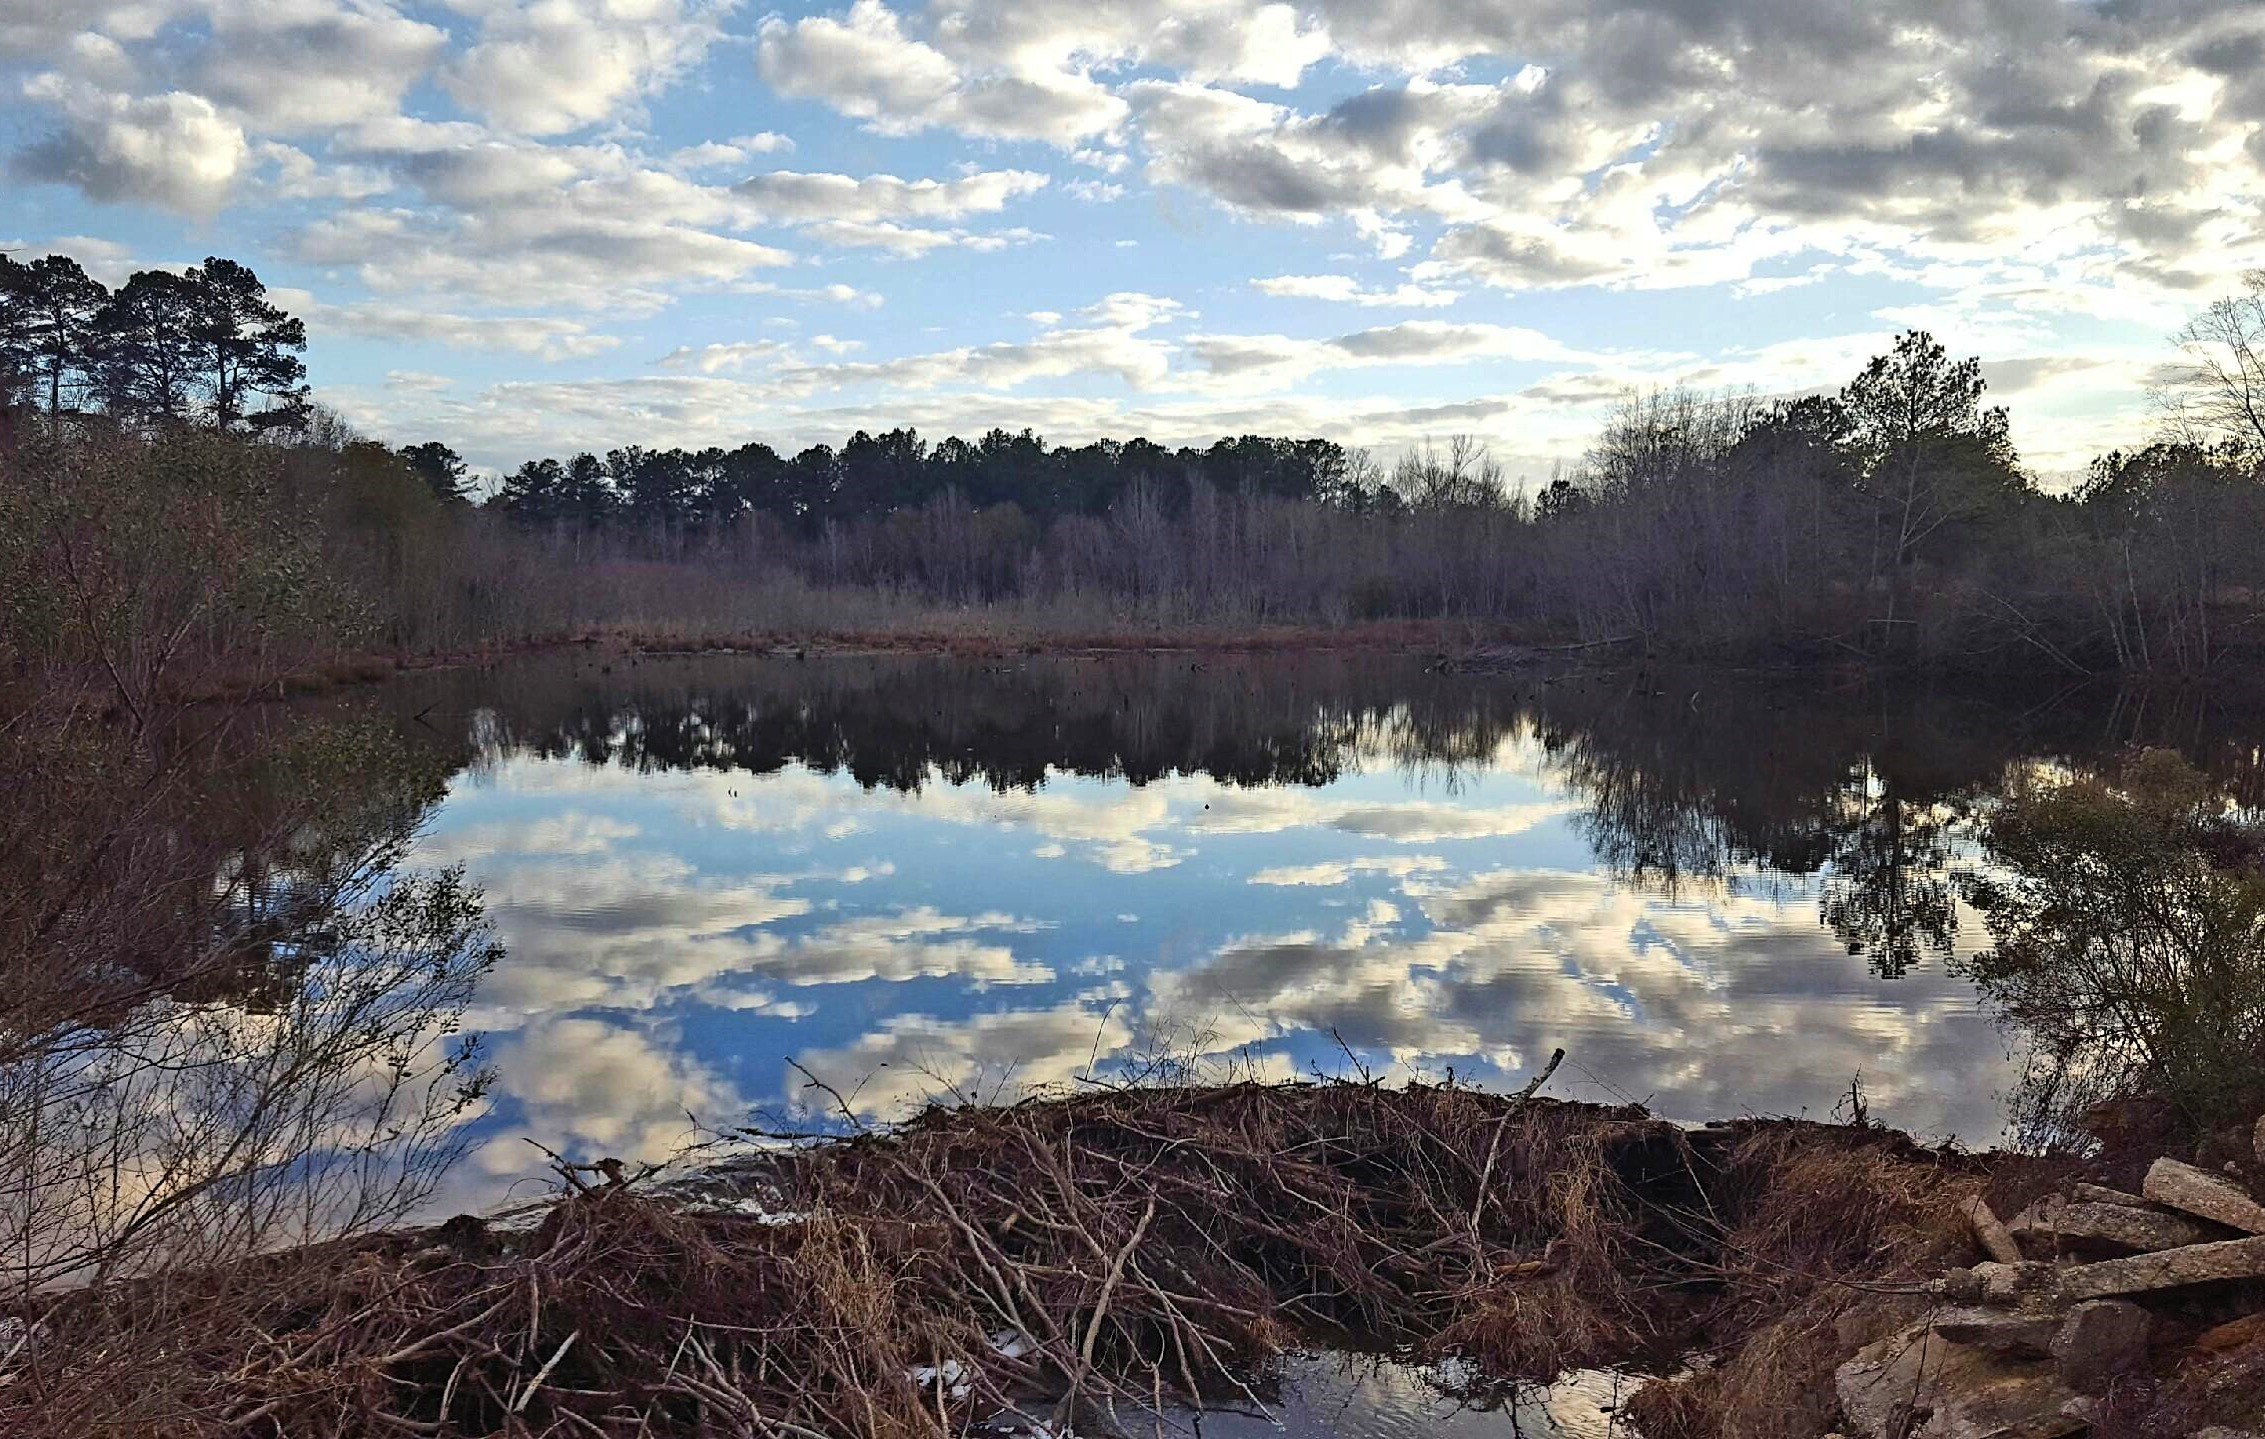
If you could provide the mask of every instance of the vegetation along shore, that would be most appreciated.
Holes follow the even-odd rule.
[[[783,454],[756,440],[731,450],[621,449],[529,462],[479,479],[442,443],[368,440],[307,401],[302,329],[245,266],[217,257],[180,275],[150,270],[110,293],[62,256],[0,261],[0,377],[9,398],[6,585],[15,608],[99,604],[122,574],[207,595],[204,622],[155,649],[161,667],[307,665],[318,627],[332,652],[402,656],[483,651],[612,631],[671,645],[752,645],[791,639],[1054,646],[1331,635],[1355,625],[1421,623],[1491,641],[1768,665],[1923,664],[1983,671],[2204,677],[2256,653],[2265,514],[2259,507],[2260,377],[2242,361],[2265,338],[2265,276],[2196,316],[2167,353],[2163,424],[2070,483],[2042,484],[2015,452],[1977,364],[1914,331],[1844,382],[1792,400],[1668,391],[1630,395],[1580,465],[1562,475],[1512,477],[1466,440],[1380,462],[1328,440],[1245,436],[1171,449],[1139,438],[1057,447],[1026,431],[931,443],[907,428]],[[218,586],[259,582],[291,591],[293,625],[227,634]]]

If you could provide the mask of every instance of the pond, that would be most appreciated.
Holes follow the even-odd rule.
[[[402,677],[378,699],[399,730],[444,753],[454,776],[424,821],[411,863],[462,866],[479,886],[506,952],[471,1004],[496,1074],[471,1150],[433,1201],[438,1209],[488,1206],[543,1173],[532,1139],[577,1159],[660,1160],[697,1136],[749,1122],[797,1128],[899,1117],[919,1105],[1127,1081],[1343,1074],[1514,1087],[1562,1047],[1552,1095],[1643,1104],[1674,1120],[1835,1113],[1857,1089],[1874,1120],[1975,1146],[1999,1140],[2020,1058],[1957,969],[1986,936],[1954,880],[1975,858],[1972,818],[2024,775],[2086,765],[2135,742],[2176,743],[2240,790],[2258,783],[2252,732],[2210,709],[2094,694],[1988,696],[1660,673],[1452,675],[1413,659],[1136,656],[974,662],[922,657],[608,658],[592,652]]]

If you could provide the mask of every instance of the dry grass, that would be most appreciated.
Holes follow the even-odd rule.
[[[1854,1349],[1895,1327],[1904,1302],[1895,1292],[1968,1260],[1971,1240],[1957,1206],[1982,1183],[1967,1165],[1876,1132],[1806,1125],[1754,1126],[1729,1147],[1720,1199],[1727,1207],[1718,1248],[1718,1280],[1704,1325],[1720,1362],[1676,1383],[1651,1385],[1637,1394],[1630,1411],[1649,1439],[1811,1439],[1828,1431],[1836,1411],[1832,1372]]]
[[[952,1434],[1004,1406],[1091,1422],[1120,1403],[1224,1394],[1300,1334],[1352,1332],[1426,1356],[1462,1353],[1493,1378],[1533,1378],[1763,1335],[1769,1357],[1723,1368],[1714,1391],[1678,1386],[1679,1434],[1813,1432],[1708,1427],[1705,1412],[1748,1384],[1792,1382],[1814,1370],[1809,1336],[1844,1285],[1909,1275],[1959,1243],[1949,1208],[1978,1182],[1963,1165],[1874,1132],[1750,1125],[1688,1133],[1635,1110],[1508,1100],[1459,1089],[1338,1084],[1115,1091],[1003,1109],[935,1111],[892,1134],[771,1151],[711,1181],[736,1203],[605,1185],[563,1197],[530,1233],[499,1237],[471,1222],[68,1297],[43,1319],[49,1328],[0,1381],[0,1432],[34,1435],[738,1434],[895,1436]]]

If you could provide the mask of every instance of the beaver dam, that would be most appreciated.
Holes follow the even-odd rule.
[[[1260,1405],[1273,1360],[1302,1344],[1359,1343],[1430,1361],[1452,1357],[1474,1397],[1602,1365],[1660,1377],[1635,1392],[1623,1419],[1642,1435],[1822,1435],[1842,1420],[1834,1373],[1860,1348],[1941,1303],[1942,1277],[1979,1259],[1974,1200],[2010,1213],[2069,1168],[1932,1150],[1879,1128],[1755,1120],[1688,1129],[1622,1109],[1444,1087],[1344,1083],[1108,1090],[1002,1108],[935,1109],[890,1132],[775,1147],[707,1174],[696,1187],[649,1191],[610,1165],[571,1185],[531,1226],[492,1228],[476,1221],[275,1256],[217,1271],[80,1291],[17,1321],[0,1388],[0,1430],[11,1434],[924,1436],[996,1430],[1144,1433],[1165,1409]],[[2238,1284],[2207,1286],[2169,1326],[2187,1336],[2265,1297]],[[2213,1369],[2207,1385],[2149,1382],[2148,1401],[2251,1403],[2260,1393]]]

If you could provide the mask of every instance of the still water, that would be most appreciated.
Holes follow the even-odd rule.
[[[1798,691],[1690,674],[1448,676],[1412,660],[1037,659],[983,664],[928,658],[559,658],[403,678],[382,699],[401,729],[447,751],[454,778],[424,824],[412,861],[463,866],[481,887],[507,955],[481,986],[468,1023],[485,1034],[497,1077],[473,1147],[435,1205],[491,1205],[542,1172],[528,1137],[580,1159],[661,1160],[695,1135],[758,1120],[803,1126],[841,1119],[826,1084],[862,1119],[888,1119],[932,1100],[993,1099],[1098,1080],[1347,1073],[1510,1086],[1562,1046],[1554,1095],[1642,1103],[1673,1119],[1831,1113],[1859,1078],[1872,1117],[1928,1137],[1995,1143],[2019,1058],[1956,968],[1987,937],[1954,880],[1975,859],[1971,818],[2023,775],[2086,764],[2134,741],[2176,742],[2219,770],[2255,771],[2254,751],[2212,716],[2102,697]]]

